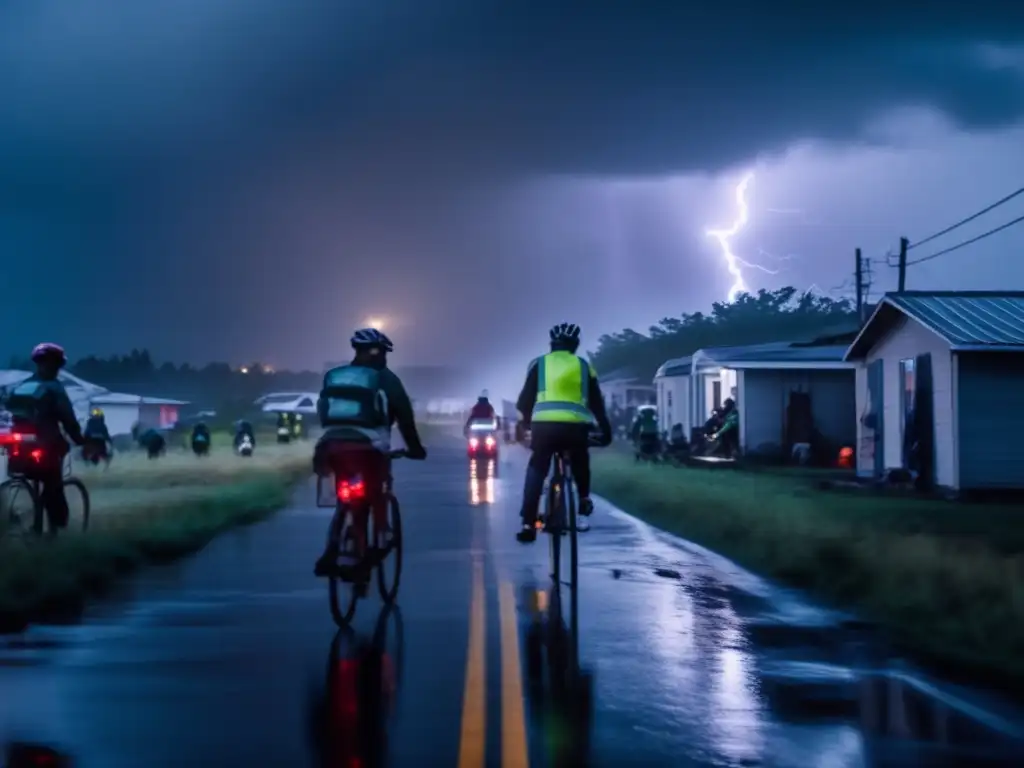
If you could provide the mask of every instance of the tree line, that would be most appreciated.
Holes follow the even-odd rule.
[[[858,322],[852,302],[799,291],[792,286],[771,291],[761,289],[755,294],[741,293],[733,303],[715,302],[709,315],[699,312],[663,318],[645,334],[629,329],[601,336],[596,349],[588,355],[600,373],[623,370],[644,379],[651,379],[665,360],[691,355],[699,349],[767,343],[775,341],[806,341],[833,333],[841,333],[854,329]]]
[[[215,362],[202,366],[166,362],[156,365],[149,351],[134,349],[129,354],[104,357],[90,355],[67,365],[68,372],[90,383],[118,392],[183,400],[199,407],[218,408],[229,402],[251,403],[263,394],[275,391],[319,391],[323,374],[311,371],[276,371],[259,362],[236,368],[224,362]],[[14,358],[9,362],[12,369],[33,370],[33,364],[27,359]]]

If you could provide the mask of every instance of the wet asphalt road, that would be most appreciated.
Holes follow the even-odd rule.
[[[326,584],[311,575],[331,512],[315,508],[312,487],[301,489],[292,507],[265,523],[222,536],[190,561],[145,572],[124,595],[95,608],[81,627],[37,628],[0,655],[0,740],[21,737],[58,744],[85,766],[292,766],[312,763],[309,716],[311,691],[323,685],[335,628],[328,609]],[[832,766],[981,764],[992,740],[924,708],[917,725],[902,725],[905,737],[919,728],[937,730],[930,741],[893,737],[893,690],[851,685],[848,671],[833,666],[838,652],[765,630],[764,617],[816,622],[822,617],[780,595],[769,595],[726,562],[670,539],[599,503],[591,531],[581,537],[579,636],[581,664],[593,677],[593,716],[590,725],[590,765]],[[430,462],[396,464],[396,491],[403,504],[405,556],[398,616],[387,616],[387,653],[401,667],[387,728],[389,766],[521,766],[551,764],[552,745],[568,740],[564,704],[540,704],[521,671],[531,653],[532,603],[547,604],[547,541],[526,548],[513,541],[525,460],[517,448],[508,448],[497,465],[480,465],[474,478],[460,446],[433,450]],[[373,593],[360,605],[353,625],[361,638],[372,635],[382,604]],[[956,757],[940,740],[965,742],[972,753]],[[808,684],[822,697],[820,706],[806,706]]]

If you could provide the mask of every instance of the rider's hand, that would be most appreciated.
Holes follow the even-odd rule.
[[[427,457],[427,450],[421,446],[417,448],[408,448],[406,451],[406,458],[413,460],[425,460]]]
[[[611,430],[602,430],[598,436],[597,441],[597,445],[601,447],[607,447],[611,445],[613,439]]]

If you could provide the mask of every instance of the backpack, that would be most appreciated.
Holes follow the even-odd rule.
[[[6,398],[6,408],[11,415],[11,423],[12,431],[20,431],[37,432],[41,421],[51,409],[50,404],[50,391],[44,382],[33,379],[28,379],[12,386]]]
[[[324,426],[347,426],[376,429],[389,427],[388,402],[381,385],[381,371],[363,366],[350,365],[334,369],[325,374],[321,398],[325,401],[324,416]]]

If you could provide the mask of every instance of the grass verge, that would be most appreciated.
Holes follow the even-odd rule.
[[[798,477],[728,470],[685,469],[635,464],[631,458],[604,454],[594,460],[594,490],[619,506],[661,528],[719,552],[753,570],[806,590],[829,602],[852,608],[878,624],[898,647],[956,677],[1019,692],[1024,685],[1024,509],[1020,506],[989,506],[822,491]]]
[[[311,443],[263,449],[249,459],[238,458],[225,449],[202,459],[187,454],[170,454],[153,462],[133,454],[118,455],[109,469],[75,467],[75,472],[88,485],[93,500],[89,531],[83,534],[70,530],[55,541],[24,542],[13,538],[0,541],[0,631],[18,631],[33,621],[66,621],[79,615],[87,598],[105,591],[115,579],[146,563],[166,561],[197,551],[223,530],[261,520],[287,503],[293,486],[310,473]]]

